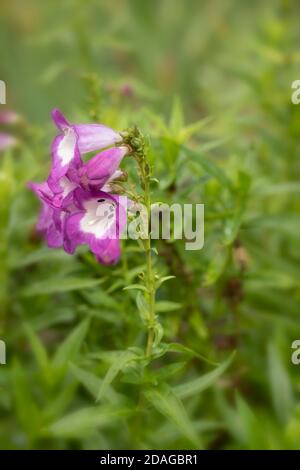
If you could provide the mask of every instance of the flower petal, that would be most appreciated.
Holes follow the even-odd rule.
[[[106,182],[108,182],[117,171],[121,161],[128,151],[127,147],[123,146],[121,147],[115,147],[105,150],[92,158],[79,170],[79,174],[83,177],[83,181],[86,181],[86,185],[90,187],[96,187],[100,189]]]
[[[71,194],[74,189],[76,185],[68,180],[68,178],[64,177],[60,179],[60,185],[62,188],[62,192],[58,193],[53,193],[49,187],[48,182],[36,183],[29,183],[28,187],[33,190],[33,191],[42,202],[47,204],[54,209],[67,210],[73,201],[72,194]]]
[[[46,203],[51,206],[52,197],[53,199],[53,194],[50,189],[47,182],[38,183],[34,183],[30,182],[29,184],[28,182],[28,187],[34,192],[41,201]]]
[[[48,209],[48,217],[49,223],[47,229],[44,233],[44,236],[46,240],[47,244],[49,248],[59,248],[63,246],[63,242],[62,227],[64,214],[63,213],[53,209],[48,206],[47,211]],[[60,224],[55,223],[55,218],[60,218]]]
[[[71,127],[71,125],[67,120],[59,109],[55,108],[52,112],[52,118],[55,124],[59,130],[63,132],[70,127]]]
[[[42,201],[42,208],[39,217],[36,229],[43,235],[47,242],[48,247],[53,248],[58,248],[63,246],[62,225],[64,214],[60,210],[54,209],[46,203]]]
[[[80,155],[77,144],[77,136],[72,128],[68,128],[65,132],[65,134],[57,136],[54,140],[52,146],[52,168],[49,176],[48,181],[49,186],[53,192],[58,193],[64,191],[60,183],[61,178],[66,175],[69,169],[73,167],[79,167],[82,165],[82,161]]]
[[[65,209],[66,202],[71,194],[70,192],[64,199],[58,200],[61,195],[53,195],[46,181],[42,183],[29,183],[29,187],[35,193],[42,203],[42,207],[37,225],[37,229],[45,238],[49,247],[54,248],[63,247],[63,232],[64,220],[66,216],[66,207]]]
[[[126,222],[126,209],[123,201],[120,203],[118,196],[113,196],[101,191],[84,191],[79,189],[74,191],[81,210],[68,216],[65,221],[64,232],[65,236],[64,247],[68,253],[73,253],[78,245],[84,244],[88,244],[91,250],[95,255],[98,261],[104,264],[111,264],[116,262],[120,255],[120,243],[119,239]]]
[[[108,147],[122,141],[121,135],[105,125],[99,124],[71,124],[58,109],[53,109],[52,114],[52,119],[59,130],[66,133],[68,129],[72,129],[78,136],[78,145],[80,154],[82,154]]]
[[[76,132],[78,136],[78,145],[80,153],[82,154],[98,150],[103,148],[108,147],[122,141],[122,136],[110,128],[100,124],[80,124],[78,125],[74,125],[73,127]]]
[[[111,185],[115,180],[122,179],[123,182],[125,180],[121,178],[124,178],[125,173],[121,170],[117,169],[112,175],[101,188],[101,190],[105,192],[112,193],[113,191],[113,186]]]

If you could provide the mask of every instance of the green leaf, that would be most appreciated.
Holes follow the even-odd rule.
[[[289,193],[300,192],[300,182],[298,181],[288,181],[290,182],[286,182],[277,184],[268,184],[268,182],[264,182],[264,184],[255,188],[256,192],[256,196],[279,196],[279,197],[283,194]]]
[[[72,363],[70,365],[70,369],[76,379],[89,391],[92,396],[96,399],[97,395],[97,394],[102,383],[102,380],[94,374],[79,367]]]
[[[218,378],[222,375],[232,362],[235,352],[230,357],[214,370],[202,376],[188,382],[179,385],[174,388],[174,391],[181,399],[189,397],[200,393],[214,384]]]
[[[24,329],[29,342],[33,353],[39,367],[46,382],[50,383],[51,377],[51,371],[50,362],[45,347],[29,324],[25,324]]]
[[[177,137],[181,130],[184,125],[184,119],[182,107],[179,97],[175,97],[173,103],[171,114],[170,123],[170,129],[173,136]]]
[[[143,265],[136,266],[128,271],[126,277],[129,281],[130,282],[136,277],[142,273],[145,270],[146,266],[145,264],[141,264]]]
[[[157,313],[164,313],[172,311],[179,310],[181,307],[182,309],[182,304],[176,302],[168,301],[157,301],[155,305],[155,309]]]
[[[89,328],[90,321],[88,319],[83,321],[75,328],[58,348],[56,352],[52,361],[52,366],[54,371],[60,375],[66,369],[68,362],[73,360],[75,358],[79,351]]]
[[[59,420],[48,426],[49,427],[43,431],[47,435],[49,434],[58,438],[75,438],[86,437],[86,434],[90,432],[92,435],[96,429],[109,424],[116,418],[125,413],[125,410],[115,410],[111,408],[106,408],[102,407],[87,407],[71,413],[65,416]]]
[[[225,245],[229,245],[233,243],[233,242],[236,238],[243,218],[244,212],[243,210],[238,210],[234,215],[234,216],[227,220],[225,224],[224,233],[224,243]]]
[[[75,398],[75,395],[77,387],[77,383],[73,381],[70,383],[64,384],[64,386],[58,393],[56,392],[52,397],[50,401],[49,399],[45,405],[46,406],[43,410],[43,416],[46,422],[50,422],[62,416],[66,409],[68,409]]]
[[[179,343],[161,343],[161,351],[159,351],[159,355],[163,355],[167,352],[176,352],[186,354],[193,357],[197,358],[207,363],[215,366],[219,366],[219,364],[207,358],[201,354],[194,350],[183,345]]]
[[[37,331],[47,328],[54,326],[52,325],[65,324],[69,324],[75,319],[75,315],[73,310],[66,308],[62,307],[54,311],[49,312],[47,309],[44,313],[42,313],[31,320],[31,326]]]
[[[103,381],[98,376],[93,373],[83,369],[71,363],[70,365],[70,369],[74,376],[89,392],[92,396],[96,399]],[[106,386],[106,391],[105,398],[112,402],[116,402],[116,394],[110,386]]]
[[[280,357],[277,349],[273,343],[269,343],[268,348],[268,371],[270,387],[271,396],[274,408],[278,418],[283,423],[287,423],[294,405],[294,403],[291,385],[287,371],[284,366]]]
[[[101,400],[107,393],[107,390],[109,386],[116,377],[121,370],[135,357],[133,353],[129,351],[125,351],[116,355],[116,357],[109,368],[100,386],[97,396],[97,401]]]
[[[229,428],[232,433],[237,441],[242,443],[247,449],[252,449],[252,450],[260,448],[259,442],[261,446],[261,424],[258,418],[254,413],[248,404],[238,392],[235,394],[236,402],[236,408],[233,410],[228,409],[225,413]]]
[[[130,285],[129,285],[123,288],[123,290],[140,290],[144,291],[148,293],[149,292],[147,288],[143,285],[139,284],[132,284]]]
[[[190,157],[197,163],[210,175],[216,178],[221,184],[230,189],[232,189],[232,183],[223,170],[220,169],[212,160],[205,157],[202,153],[188,149],[187,147],[184,147],[184,151],[188,157]]]
[[[116,300],[113,296],[104,291],[104,290],[100,288],[98,289],[88,290],[81,292],[81,294],[87,302],[95,307],[100,307],[98,306],[104,307],[107,309],[109,309],[117,311],[121,311],[122,307],[122,304]]]
[[[140,314],[142,320],[145,322],[148,320],[149,316],[149,305],[143,294],[140,292],[138,292],[136,298],[136,304]]]
[[[153,372],[151,376],[153,378],[153,382],[155,385],[159,385],[162,381],[165,381],[171,377],[176,375],[180,373],[186,366],[187,365],[187,361],[181,361],[179,362],[175,362],[171,364],[164,366],[161,367]]]
[[[184,127],[180,132],[180,142],[185,142],[190,139],[193,135],[199,133],[208,123],[212,121],[212,118],[209,116],[189,125],[185,126]]]
[[[153,122],[156,127],[160,132],[164,134],[168,134],[168,128],[165,123],[163,119],[158,115],[152,111],[148,108],[146,108],[145,107],[144,112],[149,120]]]
[[[27,372],[21,364],[15,359],[12,364],[11,378],[12,392],[14,397],[16,413],[17,416],[20,421],[23,428],[30,436],[34,436],[38,431],[40,426],[41,412],[38,408],[33,398],[29,382],[29,378]]]
[[[228,255],[227,250],[219,250],[215,252],[215,253],[211,258],[211,259],[207,267],[204,278],[203,283],[204,286],[209,286],[213,284],[219,279],[222,274],[223,273],[228,261]]]
[[[43,248],[34,251],[28,254],[24,254],[18,253],[20,254],[13,253],[13,257],[9,259],[9,264],[11,268],[15,268],[26,267],[33,264],[43,262],[55,262],[59,261],[64,262],[70,261],[70,257],[62,251],[56,250],[49,250],[49,248]]]
[[[160,287],[163,283],[168,281],[169,280],[176,278],[176,276],[172,275],[168,275],[170,276],[165,276],[158,279],[157,282],[157,287]]]
[[[156,409],[176,426],[185,437],[193,443],[196,447],[200,447],[200,443],[199,439],[182,403],[180,400],[167,385],[156,388],[150,389],[144,392],[146,398],[152,405]]]
[[[56,293],[66,292],[74,290],[85,289],[91,288],[99,285],[105,280],[101,279],[97,279],[75,278],[56,278],[54,279],[46,279],[32,284],[21,291],[21,295],[25,297],[29,297],[39,295],[51,294]]]
[[[156,322],[154,328],[154,337],[153,348],[156,348],[160,343],[163,337],[164,333],[164,331],[162,326],[160,323]]]

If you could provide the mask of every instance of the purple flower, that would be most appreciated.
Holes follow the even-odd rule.
[[[78,245],[84,244],[88,244],[91,250],[95,255],[97,260],[103,264],[109,264],[114,263],[120,258],[120,244],[119,239],[126,223],[126,205],[121,197],[97,190],[86,191],[78,188],[74,193],[74,203],[78,207],[78,211],[74,211],[66,217],[64,231],[65,235],[64,242],[65,251],[72,254]]]
[[[78,245],[87,244],[95,255],[97,260],[104,264],[116,263],[120,255],[120,235],[126,223],[126,209],[119,196],[110,194],[111,188],[110,183],[122,175],[119,165],[129,149],[125,146],[106,148],[122,141],[121,135],[106,126],[95,124],[72,125],[65,118],[60,111],[54,110],[52,114],[54,121],[61,133],[54,140],[52,146],[52,167],[47,181],[40,184],[30,183],[29,187],[34,191],[42,203],[42,209],[37,227],[47,241],[49,247],[64,247],[65,251],[72,254]],[[82,162],[81,154],[94,151],[105,149],[90,159],[86,164]]]
[[[118,133],[103,125],[93,124],[84,124],[74,125],[70,124],[59,110],[55,109],[52,113],[52,117],[54,122],[61,133],[54,140],[52,146],[52,169],[48,180],[48,184],[54,192],[60,192],[59,179],[69,171],[73,171],[82,166],[81,155],[86,153],[91,152],[111,146],[122,141],[122,137]]]

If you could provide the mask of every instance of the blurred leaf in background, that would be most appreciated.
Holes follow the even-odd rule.
[[[2,0],[0,17],[1,79],[7,83],[7,107],[23,117],[11,131],[20,144],[0,154],[0,336],[7,344],[7,364],[0,367],[0,449],[197,449],[300,449],[300,369],[291,363],[291,343],[300,337],[299,311],[300,171],[300,108],[291,103],[291,83],[299,77],[299,5],[288,0],[242,2],[235,0],[189,1],[92,0],[40,1]],[[136,123],[149,138],[154,179],[151,183],[152,202],[205,204],[205,245],[201,251],[186,251],[184,240],[155,241],[155,268],[158,273],[157,311],[161,319],[151,363],[144,353],[143,323],[147,310],[142,291],[135,288],[145,269],[145,260],[136,241],[125,241],[121,262],[114,267],[99,266],[83,246],[72,258],[61,251],[47,249],[35,230],[38,205],[26,187],[28,180],[44,180],[50,165],[50,145],[54,132],[49,116],[52,108],[61,107],[72,122],[101,122],[121,131]],[[135,177],[132,163],[125,166],[133,181]]]

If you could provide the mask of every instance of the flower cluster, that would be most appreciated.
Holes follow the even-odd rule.
[[[122,144],[122,138],[120,134],[101,124],[83,124],[75,125],[68,122],[59,110],[55,109],[52,113],[53,120],[60,132],[55,138],[52,144],[52,167],[47,181],[40,183],[30,183],[29,186],[43,203],[37,227],[47,241],[49,247],[63,247],[67,253],[73,254],[78,245],[87,244],[99,262],[106,264],[116,263],[120,255],[120,236],[126,223],[126,208],[122,203],[122,198],[112,192],[114,182],[122,177],[123,173],[119,168],[120,163],[128,151],[128,146]],[[84,163],[81,157],[86,153],[101,151]]]

